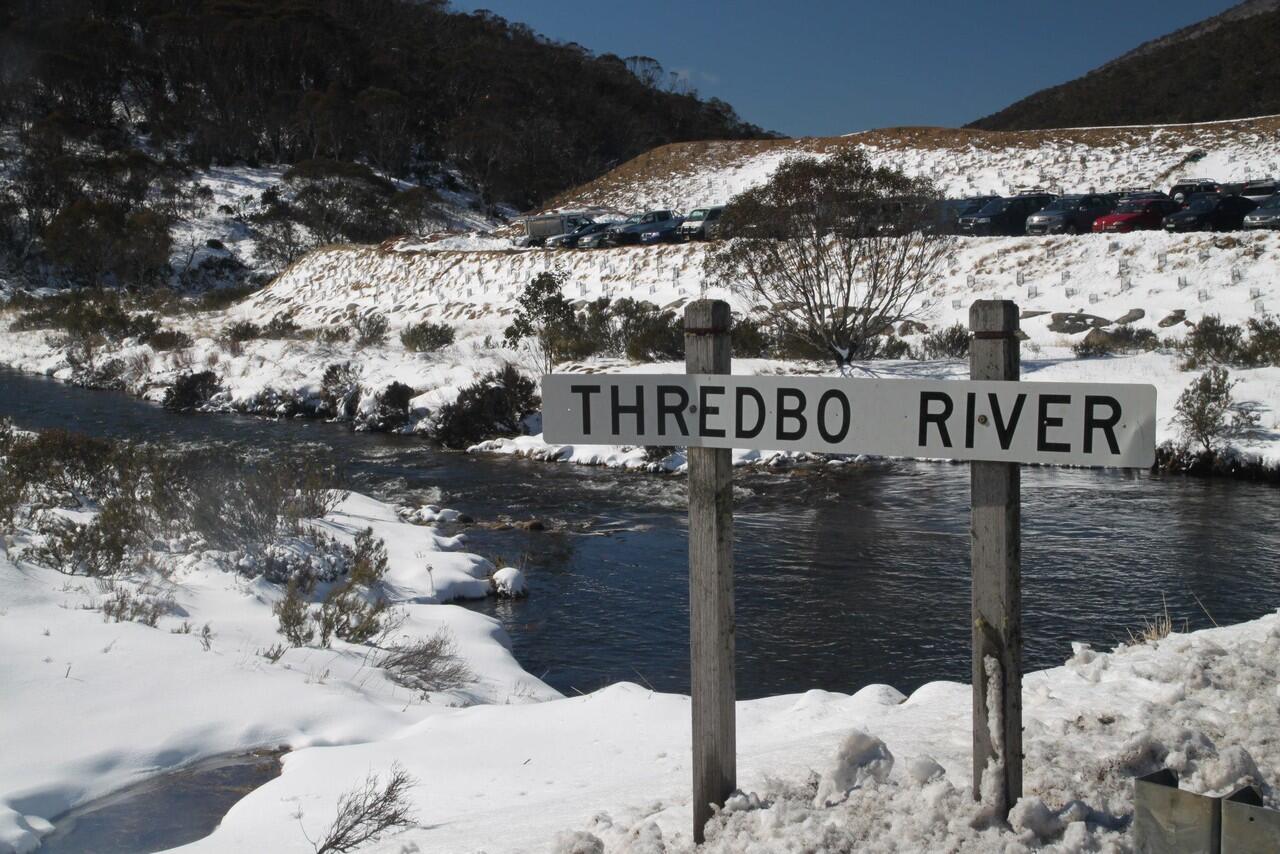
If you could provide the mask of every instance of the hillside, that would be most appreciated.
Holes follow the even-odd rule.
[[[398,234],[420,234],[504,219],[656,146],[680,140],[764,137],[719,99],[703,100],[650,58],[594,54],[580,45],[557,43],[490,13],[458,14],[442,0],[325,0],[311,4],[284,0],[103,3],[75,0],[55,4],[18,0],[0,7],[0,277],[18,284],[171,285],[192,289],[272,275],[311,247],[339,241],[376,242]],[[206,259],[205,238],[232,249],[213,258],[219,275],[186,275]],[[191,233],[203,236],[193,247],[184,244]]]
[[[567,209],[598,206],[628,210],[670,206],[681,210],[728,201],[735,194],[766,179],[783,157],[817,155],[844,147],[861,146],[874,162],[933,179],[942,193],[951,196],[1009,192],[1019,186],[1049,186],[1065,191],[1165,185],[1187,171],[1227,180],[1241,180],[1252,174],[1280,174],[1280,152],[1274,142],[1280,131],[1280,117],[1209,124],[1010,132],[918,127],[881,129],[838,137],[681,143],[668,145],[643,154],[592,181],[553,198],[550,208]]]
[[[1224,13],[1145,44],[1075,80],[1037,92],[996,113],[973,122],[968,127],[987,130],[1021,130],[1071,126],[1076,127],[1150,123],[1200,122],[1280,113],[1280,57],[1272,48],[1280,39],[1280,5],[1274,0],[1248,0]]]
[[[628,297],[673,313],[701,294],[729,299],[739,313],[767,319],[767,309],[731,292],[706,287],[703,264],[711,243],[578,251],[525,250],[514,245],[514,228],[458,234],[439,240],[416,238],[361,245],[336,243],[304,254],[264,288],[222,311],[171,314],[161,321],[188,342],[176,351],[160,351],[142,342],[116,349],[120,386],[158,401],[183,373],[203,365],[215,375],[219,389],[214,408],[268,414],[306,411],[320,395],[333,366],[349,365],[364,392],[356,418],[376,418],[379,397],[394,382],[413,391],[403,429],[431,434],[438,414],[470,384],[511,362],[534,375],[541,369],[526,349],[504,343],[521,290],[542,271],[562,272],[566,297],[578,303]],[[959,239],[916,315],[919,323],[894,331],[918,358],[868,362],[863,369],[890,376],[963,377],[964,362],[922,358],[923,336],[966,321],[969,303],[978,298],[1011,298],[1024,310],[1024,370],[1042,380],[1103,381],[1140,378],[1159,387],[1159,438],[1177,438],[1173,404],[1194,375],[1181,370],[1177,343],[1206,315],[1237,326],[1280,308],[1280,233],[1176,234],[1137,232],[1117,235]],[[697,143],[660,148],[554,200],[565,208],[596,204],[622,209],[715,203],[764,180],[788,154],[819,153],[840,146],[864,146],[873,160],[932,177],[949,194],[1007,189],[1022,183],[1058,184],[1064,189],[1160,184],[1191,171],[1224,180],[1280,170],[1275,144],[1280,118],[1199,125],[1010,133],[920,128],[888,129],[829,139]],[[98,382],[57,338],[37,329],[0,333],[0,363],[77,382]],[[1233,370],[1238,397],[1262,407],[1264,430],[1234,440],[1237,447],[1280,465],[1280,434],[1271,404],[1280,394],[1280,366]],[[648,466],[643,449],[549,447],[531,436],[484,445],[484,450],[620,465]],[[1076,358],[1071,348],[1096,328],[1113,329],[1123,324],[1160,342],[1158,350],[1105,358]],[[449,325],[455,334],[453,343],[431,353],[413,352],[398,339],[402,329],[425,322]],[[734,363],[742,371],[823,371],[825,366],[792,361],[777,353]],[[644,360],[629,362],[613,352],[560,366],[562,370],[641,370],[654,368]],[[276,320],[297,333],[231,340],[229,329],[244,322],[261,325]],[[377,314],[386,319],[389,335],[381,344],[359,344],[352,327]],[[738,458],[743,462],[771,458],[755,450]],[[678,454],[663,464],[681,467]]]

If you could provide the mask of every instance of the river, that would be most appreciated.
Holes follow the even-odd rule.
[[[527,600],[465,603],[502,621],[523,666],[563,692],[588,691],[618,680],[638,681],[664,691],[688,691],[685,484],[683,478],[447,452],[416,438],[354,433],[343,426],[303,420],[277,421],[231,415],[176,415],[122,394],[73,388],[47,379],[0,370],[0,414],[29,429],[59,427],[103,436],[184,443],[250,446],[270,452],[309,443],[328,447],[346,463],[355,488],[394,500],[431,499],[485,522],[503,517],[544,520],[553,531],[466,529],[467,549],[524,561],[532,593]],[[933,679],[968,680],[969,666],[968,469],[961,465],[894,461],[861,466],[804,468],[783,472],[740,470],[735,475],[735,575],[738,627],[737,690],[742,699],[819,688],[850,693],[869,683],[890,683],[906,693]],[[1280,515],[1280,490],[1261,484],[1105,471],[1026,468],[1023,474],[1023,548],[1025,665],[1028,670],[1061,664],[1075,640],[1109,648],[1166,606],[1178,626],[1184,618],[1194,628],[1255,618],[1280,606],[1280,543],[1272,524]]]

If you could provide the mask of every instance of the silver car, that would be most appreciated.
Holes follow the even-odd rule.
[[[1246,230],[1280,230],[1280,193],[1276,193],[1267,198],[1259,207],[1244,216],[1242,227]]]

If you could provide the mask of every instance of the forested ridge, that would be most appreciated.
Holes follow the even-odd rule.
[[[0,192],[0,233],[10,254],[86,278],[144,276],[163,269],[165,224],[200,202],[189,175],[210,166],[292,165],[287,182],[251,212],[284,262],[296,255],[301,241],[325,239],[376,240],[414,227],[430,217],[441,177],[471,187],[492,213],[499,202],[525,209],[652,147],[682,140],[750,138],[766,134],[738,117],[727,103],[687,90],[652,58],[597,55],[578,45],[556,43],[489,13],[461,14],[441,0],[0,0],[0,162],[9,186]],[[72,244],[85,233],[98,237],[91,250]],[[422,185],[416,195],[386,178]]]
[[[1191,38],[1158,41],[1070,82],[1037,92],[994,114],[971,123],[968,127],[986,130],[1024,130],[1089,126],[1197,122],[1280,114],[1280,53],[1274,47],[1280,43],[1280,10],[1270,10],[1239,19],[1226,19]]]

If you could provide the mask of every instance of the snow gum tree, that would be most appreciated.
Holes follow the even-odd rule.
[[[792,157],[785,160],[768,182],[733,197],[724,214],[724,227],[730,239],[707,258],[707,277],[753,301],[769,305],[779,334],[814,351],[828,354],[843,373],[852,360],[875,355],[878,335],[893,324],[912,318],[928,305],[927,291],[952,241],[928,228],[930,207],[937,194],[928,180],[910,178],[897,170],[873,167],[861,150],[849,149],[821,159]]]

